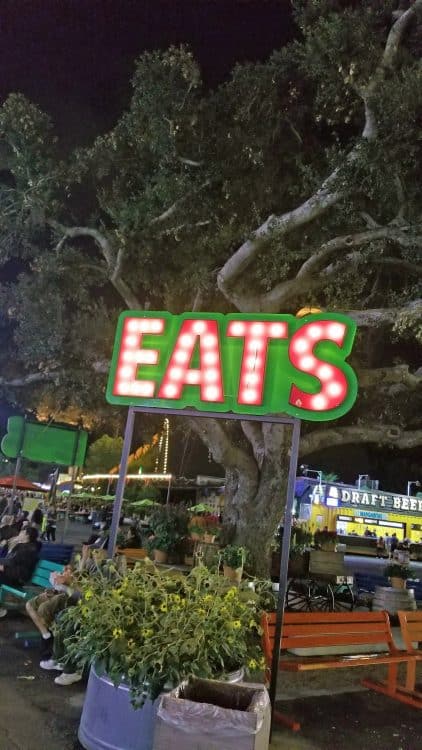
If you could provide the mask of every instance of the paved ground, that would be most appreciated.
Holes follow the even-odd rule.
[[[383,667],[303,674],[280,673],[278,708],[298,719],[302,725],[301,733],[293,733],[286,729],[275,727],[271,750],[422,750],[422,712],[361,688],[360,683],[362,677],[371,674],[379,678],[384,675]],[[66,688],[55,686],[53,680],[56,673],[46,673],[38,667],[39,655],[37,647],[24,648],[23,644],[13,640],[14,630],[29,629],[27,620],[16,613],[10,613],[0,624],[0,750],[82,750],[76,736],[84,695],[84,684],[79,684]],[[76,542],[89,536],[89,527],[73,523],[66,540]],[[418,679],[422,684],[422,662]],[[366,564],[359,558],[359,566]],[[373,569],[374,560],[368,564]]]
[[[383,668],[357,669],[305,675],[280,674],[278,708],[302,721],[301,733],[293,733],[286,729],[275,727],[271,750],[396,750],[419,750],[422,746],[422,711],[406,707],[383,696],[361,689],[359,682],[364,675],[383,676]],[[25,624],[25,620],[16,613],[12,613],[0,623],[0,750],[80,750],[77,733],[84,693],[84,685],[79,684],[66,688],[55,686],[53,680],[55,674],[43,672],[38,665],[39,655],[36,647],[27,648],[13,640],[13,632]],[[422,663],[420,680],[422,683]]]

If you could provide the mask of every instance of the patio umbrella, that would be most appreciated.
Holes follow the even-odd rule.
[[[8,476],[4,477],[0,477],[0,487],[12,488],[14,486],[20,490],[26,490],[34,492],[47,491],[42,489],[28,480],[22,477],[16,477],[16,481],[14,476]]]
[[[146,498],[141,500],[132,502],[130,503],[131,507],[140,508],[150,507],[156,505],[160,505],[154,501]]]

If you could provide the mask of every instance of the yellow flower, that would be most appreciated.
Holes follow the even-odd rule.
[[[226,599],[230,600],[236,598],[237,594],[238,593],[236,588],[235,587],[231,587],[228,591],[225,596]]]
[[[113,598],[117,600],[120,600],[121,598],[121,590],[120,588],[118,589],[113,589],[111,593]]]
[[[83,616],[87,616],[89,613],[89,608],[86,606],[82,606],[81,611]]]
[[[248,663],[248,668],[251,670],[256,670],[258,665],[256,660],[254,659],[250,659]]]
[[[93,593],[91,589],[87,589],[84,596],[85,600],[89,600],[93,597]]]
[[[162,603],[159,608],[161,612],[166,613],[168,610],[167,605],[164,603]]]
[[[181,597],[177,594],[171,594],[170,596],[170,600],[175,603],[180,603],[181,599]]]
[[[115,639],[121,637],[123,633],[122,629],[117,627],[113,629],[113,636]]]
[[[148,628],[146,628],[141,630],[141,635],[146,639],[150,638],[153,634],[153,630]]]
[[[133,649],[135,647],[135,643],[134,639],[130,638],[127,643],[127,645],[129,649]]]
[[[239,620],[234,620],[230,622],[230,627],[236,630],[241,628],[241,621]]]
[[[134,617],[132,616],[128,618],[128,625],[132,625],[134,622]]]
[[[206,614],[206,613],[205,609],[201,608],[200,607],[197,611],[198,615],[203,616],[207,615]]]
[[[212,595],[208,594],[204,597],[203,602],[204,600],[204,604],[209,604],[213,603],[214,599]]]

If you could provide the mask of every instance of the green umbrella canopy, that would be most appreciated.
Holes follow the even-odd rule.
[[[151,507],[155,505],[159,505],[159,503],[147,498],[144,499],[136,501],[130,503],[131,507],[138,508],[142,508]]]
[[[204,503],[199,503],[199,504],[192,506],[188,509],[188,511],[195,514],[198,513],[213,513],[215,509],[211,506]]]

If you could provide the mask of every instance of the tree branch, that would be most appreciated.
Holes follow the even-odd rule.
[[[54,221],[50,220],[48,224],[63,235],[56,246],[56,251],[60,252],[67,240],[82,236],[89,237],[94,240],[101,251],[106,261],[109,272],[108,278],[126,304],[131,309],[138,309],[142,308],[142,303],[131,289],[129,285],[122,279],[120,274],[124,258],[124,248],[119,249],[116,257],[109,239],[100,231],[94,228],[88,227],[66,227]]]
[[[418,316],[422,315],[422,299],[417,299],[401,307],[383,308],[363,310],[355,310],[347,311],[347,314],[356,322],[358,326],[365,327],[377,327],[387,325],[391,325],[395,323],[399,315],[408,314]]]
[[[371,100],[375,93],[377,88],[385,78],[386,74],[394,68],[399,48],[406,32],[412,20],[417,17],[417,14],[422,7],[422,0],[415,0],[412,6],[401,15],[394,23],[390,29],[381,59],[370,80],[366,86],[361,87],[358,91],[363,100],[365,109],[365,125],[363,133],[363,137],[369,140],[377,138],[377,125],[375,115],[371,106]]]
[[[218,287],[222,294],[240,310],[244,311],[251,308],[246,295],[233,290],[233,285],[255,259],[261,247],[262,242],[276,231],[283,235],[308,223],[319,217],[338,202],[346,193],[346,189],[338,189],[339,170],[337,167],[326,179],[315,193],[298,207],[279,216],[271,215],[261,225],[226,262],[217,277]],[[381,59],[370,80],[361,93],[365,107],[365,123],[361,137],[368,139],[376,137],[376,126],[375,119],[370,107],[370,100],[379,84],[384,78],[385,72],[394,65],[397,51],[408,25],[422,6],[422,0],[415,0],[413,6],[395,21],[389,33]],[[355,159],[359,148],[358,143],[346,157],[349,163]]]
[[[6,377],[0,377],[0,387],[22,387],[29,386],[35,383],[50,382],[54,382],[58,386],[60,379],[61,371],[48,371],[32,373],[19,377],[9,379]]]
[[[249,442],[252,448],[255,460],[260,470],[261,469],[265,455],[265,446],[262,425],[257,422],[243,421],[242,419],[241,424],[242,431]]]
[[[286,234],[290,231],[306,224],[323,214],[326,210],[337,203],[343,195],[340,191],[334,190],[334,183],[338,176],[337,168],[324,182],[318,191],[298,207],[279,216],[272,215],[253,233],[252,238],[247,240],[228,260],[218,274],[217,279],[218,287],[224,296],[231,301],[233,300],[231,286],[253,261],[258,253],[262,243],[275,231],[282,235]],[[243,310],[242,297],[236,295],[236,305]]]
[[[406,431],[395,425],[383,425],[376,427],[354,426],[331,428],[327,428],[322,431],[316,430],[303,437],[300,444],[300,455],[304,456],[329,447],[350,444],[374,443],[380,445],[390,446],[403,450],[417,447],[422,444],[422,430]]]
[[[410,388],[416,388],[422,386],[422,373],[418,372],[414,374],[410,372],[407,364],[383,368],[367,369],[358,370],[358,378],[360,387],[365,388],[375,386],[378,388],[386,385],[403,384]]]
[[[195,189],[190,190],[182,196],[174,201],[169,207],[158,216],[154,218],[150,221],[149,225],[152,226],[156,224],[164,222],[175,214],[180,205],[184,203],[189,197],[196,193],[201,191],[210,185],[210,180],[206,180],[198,189],[194,188]],[[200,166],[199,164],[196,166]]]
[[[335,237],[325,243],[311,256],[303,263],[296,275],[296,278],[302,278],[318,271],[331,256],[342,250],[361,246],[377,240],[385,239],[394,241],[403,246],[407,247],[411,245],[422,247],[422,236],[414,236],[413,231],[420,231],[422,227],[401,227],[400,229],[389,226],[378,227],[362,232]],[[412,234],[408,234],[410,229],[412,229]]]

